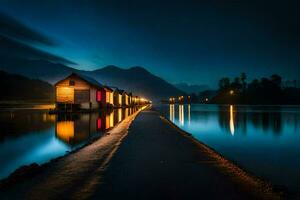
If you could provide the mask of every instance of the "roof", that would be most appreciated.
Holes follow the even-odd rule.
[[[117,91],[115,92],[120,92],[120,89],[114,86],[109,86],[114,92]]]
[[[107,90],[108,90],[112,92],[114,90],[108,86],[102,86]]]
[[[88,76],[76,73],[73,73],[71,74],[65,78],[61,80],[56,83],[55,84],[55,85],[59,84],[62,80],[64,80],[73,76],[76,76],[81,79],[92,85],[96,87],[102,87],[100,88],[107,87],[103,85],[99,83],[99,82],[92,78]]]

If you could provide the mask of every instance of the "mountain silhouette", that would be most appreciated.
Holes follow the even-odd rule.
[[[30,79],[26,77],[20,75],[10,74],[0,70],[0,99],[1,101],[14,100],[45,100],[49,101],[54,100],[54,89],[52,85],[46,82],[36,79]]]
[[[197,93],[202,92],[209,89],[209,86],[207,85],[201,84],[203,85],[192,84],[182,83],[178,83],[173,85],[175,86],[175,87],[190,94],[192,93],[199,94]]]
[[[79,70],[66,66],[66,65],[43,60],[15,59],[1,58],[0,69],[10,73],[19,74],[31,78],[43,80],[53,84],[59,80],[74,72],[92,77],[101,83],[110,86],[115,86],[140,96],[154,100],[159,100],[163,98],[167,98],[171,96],[183,95],[186,94],[161,78],[152,74],[142,67],[138,66],[125,69],[112,65],[92,71]]]
[[[132,92],[137,95],[151,99],[158,99],[167,98],[171,96],[184,95],[184,92],[183,92],[159,77],[154,75],[142,67],[138,66],[127,69],[123,69],[115,66],[109,66],[90,72],[86,72],[86,74],[94,78],[100,82],[107,85],[112,86],[116,86],[121,88],[129,92]]]

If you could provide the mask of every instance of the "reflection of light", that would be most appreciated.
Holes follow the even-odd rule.
[[[55,108],[55,104],[49,104],[45,105],[33,105],[33,107],[29,109],[35,109],[39,110],[39,109],[43,110],[50,109],[54,109]]]
[[[101,118],[98,118],[97,121],[97,129],[101,129],[102,123],[101,122]]]
[[[111,112],[110,115],[109,119],[110,118],[109,120],[111,122],[109,123],[111,128],[112,127],[114,126],[114,112]]]
[[[235,132],[234,125],[234,118],[233,111],[233,107],[234,106],[230,105],[230,131],[233,136],[234,134],[234,130]]]
[[[179,105],[179,121],[180,125],[182,125],[183,127],[184,123],[184,105]]]
[[[190,108],[191,110],[190,105],[189,103],[188,108],[188,124],[190,124],[191,117],[190,112]]]
[[[56,129],[57,136],[62,140],[68,142],[69,142],[71,138],[74,138],[74,121],[59,121],[61,122],[57,122]]]
[[[111,128],[110,127],[110,116],[108,113],[105,118],[105,129]]]
[[[118,121],[119,123],[122,119],[122,109],[120,107],[118,110]]]
[[[105,126],[106,129],[110,128],[114,126],[114,112],[111,112],[109,115],[107,112]]]
[[[170,104],[169,106],[170,114],[170,119],[173,123],[175,119],[175,111],[174,104]]]

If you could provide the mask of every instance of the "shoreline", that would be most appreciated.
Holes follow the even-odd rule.
[[[286,195],[286,191],[280,189],[276,189],[272,182],[267,180],[252,173],[248,171],[242,167],[237,163],[227,158],[214,149],[202,142],[193,137],[191,133],[187,132],[180,128],[178,126],[162,115],[157,111],[156,111],[160,116],[163,121],[176,130],[184,137],[188,138],[190,140],[201,149],[205,151],[206,155],[214,159],[217,163],[217,168],[224,173],[225,173],[235,181],[240,184],[244,184],[244,188],[248,190],[250,187],[253,193],[253,187],[255,187],[254,192],[264,199],[280,199]]]
[[[71,191],[65,187],[63,191],[56,191],[59,187],[71,182],[74,185],[80,185],[80,190],[71,195],[76,199],[82,197],[87,198],[91,197],[90,191],[95,191],[99,186],[101,190],[102,175],[104,174],[104,183],[106,170],[109,165],[115,154],[122,153],[122,146],[129,140],[128,135],[132,128],[132,123],[136,121],[135,119],[140,113],[145,111],[154,112],[160,119],[164,127],[169,126],[175,133],[179,133],[181,140],[185,138],[192,143],[188,145],[196,145],[196,147],[203,155],[209,159],[208,167],[217,170],[244,191],[255,196],[264,199],[281,199],[284,195],[283,191],[275,190],[272,184],[246,171],[208,146],[197,140],[188,133],[181,129],[173,123],[156,111],[149,111],[149,109],[139,111],[123,121],[107,132],[107,136],[117,133],[117,139],[114,139],[114,142],[109,144],[106,149],[96,144],[101,138],[94,139],[81,147],[63,156],[59,157],[39,166],[33,166],[33,170],[29,170],[16,179],[9,177],[0,181],[0,193],[14,195],[14,191],[20,189],[27,192],[29,188],[28,194],[26,194],[26,198],[35,199],[37,192],[43,195],[45,193],[51,197],[57,197],[61,195],[68,195],[63,192]],[[86,165],[92,169],[97,173],[90,176],[88,171],[82,172],[78,169],[80,173],[76,173],[71,167],[70,170],[75,172],[71,173],[67,170],[64,172],[60,172],[61,167],[72,166],[76,168],[75,162],[81,164]],[[43,188],[43,184],[36,186],[42,180],[47,180],[49,174],[52,180],[49,181],[52,189],[50,188]],[[101,157],[94,157],[96,163],[89,158],[91,155],[91,148],[93,152],[100,152]],[[31,176],[38,180],[32,181],[28,186],[25,182]],[[60,178],[59,174],[64,177],[62,182],[55,180],[55,177]],[[90,166],[85,163],[85,161],[93,163]],[[81,184],[82,180],[85,184],[83,188]],[[49,183],[45,183],[44,187],[46,187]],[[174,146],[168,147],[172,150]],[[49,193],[54,191],[54,195]],[[4,191],[9,188],[10,191]],[[43,178],[35,178],[40,176]],[[69,165],[64,166],[65,163]],[[11,186],[15,189],[10,188]],[[75,186],[69,187],[74,188]],[[80,174],[84,176],[83,178]]]
[[[80,154],[80,152],[86,150],[84,149],[90,148],[97,143],[101,142],[102,138],[106,137],[110,137],[110,135],[117,135],[117,139],[114,139],[113,144],[109,147],[114,147],[119,142],[118,139],[122,140],[123,137],[120,138],[121,135],[126,135],[128,128],[134,119],[141,111],[141,110],[138,111],[114,126],[114,127],[106,131],[103,135],[99,137],[93,138],[85,144],[80,147],[61,156],[52,159],[47,162],[42,164],[32,163],[28,165],[21,166],[12,173],[7,177],[0,180],[0,194],[4,192],[5,194],[5,190],[11,187],[17,187],[21,184],[24,184],[28,178],[36,177],[43,174],[48,172],[46,171],[52,171],[52,167],[67,160],[71,157],[76,157],[76,154]],[[107,156],[104,155],[103,158]]]

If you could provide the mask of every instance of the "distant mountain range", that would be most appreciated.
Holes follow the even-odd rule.
[[[88,71],[78,70],[64,65],[42,60],[16,59],[10,59],[2,57],[0,60],[0,69],[10,73],[19,74],[31,78],[44,80],[52,84],[65,77],[71,73],[74,72],[87,75],[94,78],[101,83],[110,86],[115,86],[140,96],[154,100],[159,100],[163,98],[167,98],[171,96],[184,95],[185,93],[181,91],[181,90],[170,84],[161,78],[152,74],[142,67],[133,67],[128,69],[124,69],[114,66],[107,66],[103,68],[92,71]]]
[[[7,101],[12,100],[17,101],[22,100],[40,100],[53,101],[54,99],[54,89],[52,85],[46,82],[40,80],[34,79],[30,79],[21,75],[9,74],[3,71],[0,71],[0,100],[3,101]]]
[[[192,85],[185,83],[180,83],[176,84],[173,84],[174,86],[180,90],[184,91],[189,94],[193,93],[198,94],[200,92],[204,92],[202,91],[208,90],[210,89],[208,85],[202,85],[190,84]]]

